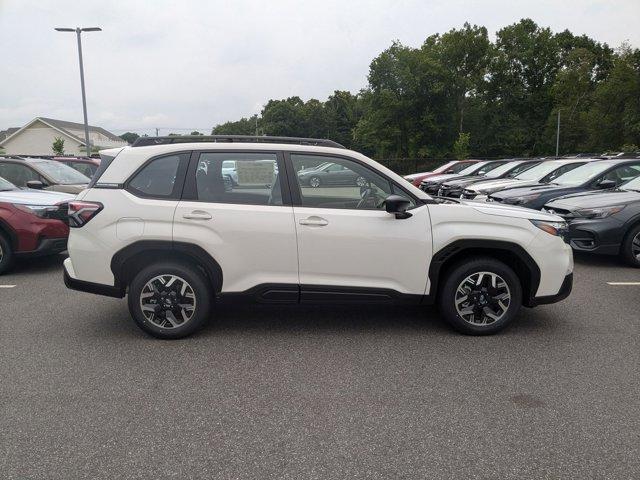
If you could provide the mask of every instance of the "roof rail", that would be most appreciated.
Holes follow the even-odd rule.
[[[304,145],[319,146],[339,148],[346,148],[342,145],[329,139],[274,136],[223,135],[187,135],[183,136],[140,137],[133,142],[132,147],[136,147],[156,145],[162,145],[178,143],[200,143],[204,142],[221,143],[280,143]]]

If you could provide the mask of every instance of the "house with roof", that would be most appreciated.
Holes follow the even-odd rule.
[[[0,137],[0,150],[7,155],[53,155],[52,144],[56,138],[62,138],[64,142],[64,153],[71,155],[86,155],[84,124],[41,117],[37,117],[20,128],[11,128],[3,132],[5,138]],[[110,148],[126,146],[127,142],[101,127],[89,126],[89,135],[91,144],[94,149]]]

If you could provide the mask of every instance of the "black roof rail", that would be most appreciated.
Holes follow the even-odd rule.
[[[140,137],[133,142],[132,147],[136,147],[156,145],[163,145],[181,143],[200,143],[204,142],[219,143],[279,143],[318,146],[341,148],[346,148],[342,145],[329,139],[274,136],[223,135],[186,135],[183,136]]]

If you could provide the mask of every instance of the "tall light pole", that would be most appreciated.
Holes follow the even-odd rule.
[[[560,109],[558,109],[557,116],[557,127],[556,146],[556,157],[560,156],[559,155],[560,134]]]
[[[55,28],[56,31],[63,32],[75,32],[77,36],[79,63],[83,110],[84,118],[85,140],[85,144],[87,156],[91,156],[91,145],[89,135],[89,129],[87,112],[85,88],[83,63],[81,37],[82,32],[102,31],[101,27],[94,27],[82,28],[78,27],[76,28]]]

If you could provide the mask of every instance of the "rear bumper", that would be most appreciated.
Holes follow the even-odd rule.
[[[554,295],[545,296],[532,298],[527,306],[534,307],[540,305],[547,304],[556,303],[565,299],[569,296],[572,290],[573,280],[573,272],[566,275],[558,293]]]
[[[124,288],[101,284],[79,280],[74,277],[73,267],[69,258],[67,258],[64,263],[64,282],[67,288],[78,291],[117,298],[123,298],[126,292]]]

